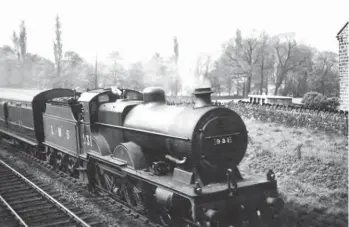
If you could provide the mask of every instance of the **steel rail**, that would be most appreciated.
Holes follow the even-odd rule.
[[[52,202],[56,204],[60,209],[66,213],[82,226],[85,227],[92,227],[83,220],[77,216],[63,205],[51,196],[44,191],[29,180],[24,176],[1,160],[0,161],[1,165],[2,164],[9,169],[18,176],[26,182],[33,188],[39,192],[41,194]]]
[[[0,195],[0,199],[7,207],[15,217],[18,221],[19,219],[20,225],[20,226],[27,227],[29,226],[23,221],[23,220],[12,207],[8,204],[4,198]]]

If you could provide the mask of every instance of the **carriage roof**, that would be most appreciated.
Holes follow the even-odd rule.
[[[58,88],[45,90],[29,89],[20,89],[4,88],[0,88],[0,99],[16,101],[23,102],[32,102],[36,100],[40,100],[45,101],[55,98],[60,97],[72,97],[75,95],[73,90],[69,89]]]

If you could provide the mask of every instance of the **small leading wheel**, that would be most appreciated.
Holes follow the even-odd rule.
[[[55,152],[53,148],[49,147],[46,147],[46,151],[45,158],[46,163],[50,164],[51,166],[54,162]]]
[[[179,219],[179,218],[177,219],[170,214],[168,213],[162,213],[159,218],[162,225],[168,227],[191,227],[192,225]],[[208,227],[209,226],[201,225],[204,227]]]
[[[172,219],[171,215],[167,213],[165,214],[161,214],[160,217],[160,221],[162,225],[167,226],[165,227],[173,226]]]

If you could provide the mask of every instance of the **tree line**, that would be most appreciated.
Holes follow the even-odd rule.
[[[315,91],[327,96],[339,96],[339,82],[338,57],[337,53],[325,51],[319,51],[315,48],[302,44],[298,44],[293,34],[283,34],[275,36],[271,36],[264,32],[257,34],[243,36],[242,32],[237,28],[236,35],[223,44],[219,58],[215,59],[208,55],[198,57],[194,73],[194,77],[207,80],[218,94],[245,96],[249,94],[261,94],[288,95],[299,97],[310,91]],[[141,90],[148,86],[159,86],[164,88],[168,94],[176,96],[182,92],[181,78],[178,74],[179,42],[175,36],[173,40],[173,56],[165,58],[158,53],[154,53],[153,57],[146,62],[135,62],[126,66],[121,55],[118,51],[111,51],[107,62],[96,61],[95,65],[89,63],[76,52],[63,49],[62,26],[58,15],[55,20],[55,32],[53,44],[53,50],[54,62],[40,55],[27,53],[27,35],[25,21],[21,22],[18,33],[14,31],[12,37],[12,45],[5,45],[0,48],[0,86],[43,89],[57,87],[63,87],[83,90],[98,87],[118,86]]]
[[[162,57],[159,53],[155,53],[148,62],[134,62],[129,65],[124,64],[121,54],[117,51],[111,51],[106,62],[96,61],[95,65],[87,62],[84,58],[74,51],[69,50],[64,51],[62,35],[62,26],[58,15],[55,20],[55,34],[53,44],[53,51],[54,61],[39,55],[27,52],[27,35],[25,22],[21,21],[19,32],[14,31],[12,37],[12,45],[5,45],[0,48],[0,87],[27,88],[32,88],[41,89],[62,87],[80,90],[92,89],[98,87],[102,87],[117,86],[140,90],[148,86],[159,86],[163,87],[172,94],[175,95],[180,91],[180,81],[178,78],[177,64],[179,56],[179,45],[176,36],[173,40],[173,56],[166,58]]]
[[[295,97],[301,97],[306,93],[310,91],[318,92],[326,96],[339,96],[339,77],[338,54],[333,52],[325,51],[319,51],[315,48],[300,43],[299,45],[292,34],[283,34],[275,36],[270,36],[264,32],[258,35],[242,36],[241,31],[238,29],[235,37],[226,42],[223,46],[221,56],[216,60],[212,62],[208,56],[204,57],[204,63],[198,64],[198,68],[204,68],[204,75],[210,80],[211,84],[218,93],[225,92],[237,95],[259,94],[288,95]]]

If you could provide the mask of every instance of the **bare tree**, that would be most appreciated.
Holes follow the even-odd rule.
[[[218,94],[220,97],[222,90],[222,86],[221,79],[224,77],[222,76],[224,73],[223,66],[219,60],[217,60],[212,64],[214,65],[212,70],[209,72],[208,77],[210,81],[211,85],[211,86]]]
[[[19,70],[20,82],[13,86],[22,87],[26,85],[27,85],[28,80],[29,80],[33,79],[29,77],[28,78],[24,78],[29,75],[27,71],[28,69],[28,62],[26,61],[27,55],[27,36],[25,22],[21,21],[19,33],[19,37],[14,30],[13,32],[12,38],[12,42],[14,46],[14,50],[17,58],[17,66]]]
[[[144,89],[144,81],[143,83],[144,77],[144,71],[143,66],[141,62],[132,63],[128,71],[128,82],[127,80],[128,87],[135,89],[140,91],[140,90]]]
[[[339,77],[338,70],[338,65],[337,54],[333,52],[323,51],[318,54],[315,59],[314,64],[314,70],[309,82],[312,89],[322,93],[322,94],[327,95],[331,95],[332,91],[336,89]]]
[[[259,94],[262,94],[264,87],[266,92],[268,91],[268,75],[273,67],[274,61],[275,59],[273,51],[270,44],[270,40],[269,36],[265,33],[262,33],[260,37],[259,44],[259,57],[260,55],[259,62],[258,62],[260,67],[259,72],[260,70],[260,81]]]
[[[61,34],[62,34],[61,29],[61,25],[58,14],[56,17],[55,30],[55,41],[53,41],[54,57],[55,61],[56,73],[56,84],[54,85],[55,87],[59,86],[61,74],[62,62],[63,55],[62,42]]]
[[[26,59],[27,49],[27,38],[26,27],[24,21],[22,21],[20,25],[20,29],[19,38],[18,43],[19,41],[20,55],[21,63],[24,64]]]
[[[94,72],[92,64],[87,63],[79,54],[73,51],[66,51],[64,55],[64,58],[62,62],[61,81],[63,82],[63,86],[65,87],[72,88],[93,88],[95,84],[94,79]]]
[[[222,54],[211,66],[209,70],[210,71],[209,75],[209,79],[211,83],[211,86],[216,89],[219,93],[222,91],[227,91],[230,96],[232,92],[234,87],[236,88],[236,91],[239,96],[240,92],[240,91],[244,91],[245,77],[246,74],[240,73],[236,71],[236,68],[233,68],[230,61],[225,54]]]
[[[110,70],[112,78],[112,84],[115,85],[120,86],[124,86],[124,83],[126,78],[124,78],[125,76],[125,70],[121,62],[122,61],[122,57],[118,51],[114,51],[110,53],[109,58],[112,62],[111,70]]]
[[[174,40],[174,51],[175,67],[175,96],[177,96],[178,95],[179,85],[180,82],[179,81],[178,67],[179,51],[179,44],[177,38],[178,37],[174,37],[173,42]]]
[[[213,65],[213,63],[210,56],[203,56],[203,55],[198,57],[196,66],[195,70],[195,74],[194,76],[198,79],[200,79],[205,80],[203,79],[208,79],[209,73],[212,69]]]
[[[336,53],[330,52],[321,52],[318,58],[320,64],[321,64],[320,69],[322,73],[321,74],[321,85],[320,87],[322,94],[325,94],[325,79],[331,70],[333,66],[337,63],[337,58],[336,60],[337,55]]]
[[[19,47],[19,39],[15,31],[13,31],[12,40],[13,45],[16,56],[17,56],[18,62],[20,62],[20,58]]]
[[[237,34],[237,38],[235,39],[235,43],[231,42],[226,46],[225,53],[229,60],[231,65],[234,69],[234,73],[241,75],[241,74],[246,75],[246,88],[244,92],[244,97],[250,93],[253,74],[254,69],[256,66],[259,59],[260,52],[258,50],[258,41],[255,37],[250,37],[243,39],[239,37],[241,32],[240,33],[238,29]]]
[[[286,85],[286,78],[289,72],[300,66],[304,63],[306,59],[301,55],[299,55],[299,49],[297,48],[297,44],[295,40],[293,39],[287,39],[286,41],[282,42],[281,42],[279,38],[276,38],[274,45],[275,52],[277,57],[276,74],[275,88],[274,95],[278,94],[279,89],[284,81]]]
[[[98,88],[98,73],[97,75],[98,71],[98,63],[97,54],[96,56],[95,62],[95,66],[94,81],[94,85],[95,89]]]
[[[20,81],[18,69],[18,62],[19,62],[17,53],[14,48],[12,48],[9,46],[2,46],[4,47],[0,47],[0,85],[3,86],[14,86]]]
[[[298,48],[300,51],[299,55],[300,53],[304,58],[305,59],[304,63],[292,70],[290,83],[288,83],[288,87],[292,90],[293,95],[297,97],[303,96],[307,91],[308,89],[308,80],[309,76],[313,73],[313,58],[316,51],[308,46],[304,45],[299,45]]]

